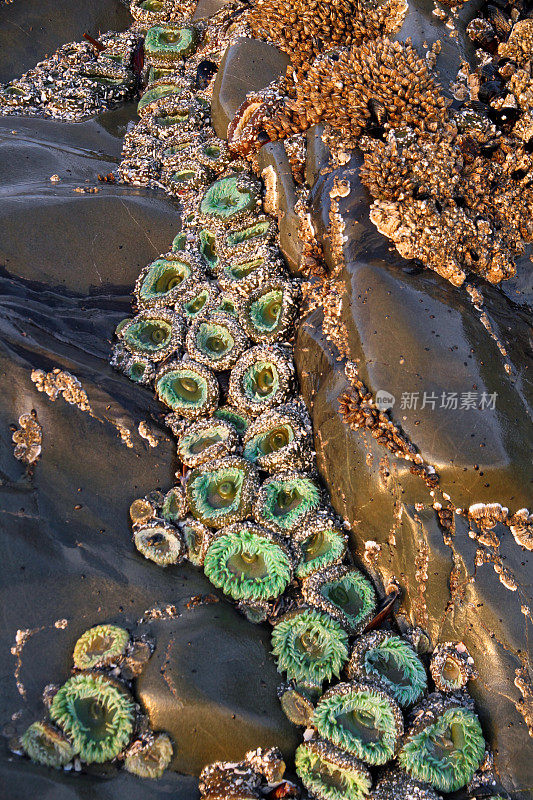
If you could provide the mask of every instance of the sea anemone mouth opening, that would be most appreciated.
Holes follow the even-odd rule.
[[[279,290],[275,290],[266,293],[250,304],[250,318],[254,327],[257,327],[259,331],[272,332],[279,324],[283,309],[283,292]]]
[[[254,400],[263,400],[275,394],[279,385],[279,378],[276,366],[273,362],[256,362],[249,367],[244,377],[249,387],[250,394]]]
[[[457,660],[449,656],[446,659],[442,668],[441,675],[442,679],[448,684],[452,686],[462,686],[462,672],[461,667]]]
[[[266,455],[272,454],[284,448],[294,440],[294,432],[291,426],[287,425],[280,425],[264,434],[260,434],[257,438],[257,447],[261,454]]]
[[[365,745],[378,743],[381,739],[381,734],[376,725],[376,719],[374,714],[363,709],[355,708],[351,710],[335,716],[336,722],[351,733]]]

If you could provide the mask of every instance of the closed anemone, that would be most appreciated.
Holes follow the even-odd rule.
[[[173,748],[169,737],[164,733],[148,736],[147,741],[143,741],[135,742],[126,755],[124,762],[124,766],[127,771],[139,777],[144,778],[156,779],[161,777],[171,762],[173,753]]]
[[[243,436],[246,432],[251,422],[250,416],[241,410],[230,406],[221,406],[215,410],[213,415],[215,419],[224,420],[232,425],[240,436]]]
[[[268,478],[262,485],[254,506],[254,515],[257,521],[282,533],[287,536],[298,527],[309,513],[317,509],[321,501],[321,490],[315,481],[306,475],[295,472],[283,472]]]
[[[102,624],[89,629],[78,639],[74,648],[73,656],[74,666],[78,669],[90,669],[112,665],[118,663],[124,656],[130,640],[129,632],[120,627],[107,624]]]
[[[265,412],[250,426],[244,439],[244,456],[257,465],[260,469],[270,472],[310,468],[313,460],[313,450],[310,426],[294,405],[284,405]]]
[[[183,463],[192,468],[196,467],[213,460],[221,458],[236,451],[238,444],[238,436],[233,426],[229,422],[210,420],[201,420],[188,426],[178,439],[177,450],[178,457]]]
[[[163,501],[161,509],[161,515],[167,522],[175,524],[185,517],[187,510],[187,503],[183,489],[179,486],[174,486],[166,494]]]
[[[130,11],[135,21],[147,25],[154,24],[158,22],[167,20],[170,14],[169,11],[172,5],[171,0],[131,0],[130,4]]]
[[[161,566],[165,566],[179,563],[185,554],[185,548],[181,535],[178,530],[162,521],[156,520],[141,527],[134,531],[134,543],[137,550],[146,558]]]
[[[202,229],[199,234],[198,241],[198,250],[201,258],[209,270],[216,273],[220,259],[217,251],[216,238],[214,233],[206,229]]]
[[[167,98],[172,98],[178,101],[181,99],[188,97],[188,93],[177,84],[167,79],[163,79],[152,83],[148,89],[144,93],[138,103],[137,110],[140,116],[155,113],[163,100]]]
[[[301,557],[295,572],[297,578],[303,579],[313,573],[341,562],[346,552],[347,542],[346,535],[329,513],[315,514],[310,518],[306,518],[301,528],[293,533],[293,540],[299,544]]]
[[[378,679],[402,707],[411,705],[419,699],[427,688],[427,678],[424,666],[409,643],[400,637],[391,634],[385,631],[374,631],[358,638],[354,645],[346,671],[349,678],[353,680],[364,679]]]
[[[395,769],[389,769],[380,779],[376,785],[372,793],[372,800],[415,800],[442,800],[441,796],[436,793],[432,788],[427,785],[413,779],[402,771]]]
[[[285,350],[275,345],[258,345],[245,352],[239,359],[233,368],[230,375],[229,396],[231,402],[255,416],[285,401],[293,387],[294,377],[294,369],[291,355]]]
[[[200,316],[204,316],[216,310],[219,299],[219,293],[215,284],[208,281],[203,281],[190,288],[178,301],[176,307],[183,315],[187,322],[191,322]]]
[[[239,311],[239,302],[237,296],[228,292],[219,294],[218,304],[215,310],[228,314],[238,319]]]
[[[471,709],[461,705],[460,700],[452,698],[447,700],[437,695],[430,695],[426,703],[413,710],[413,722],[399,755],[399,763],[413,778],[428,783],[436,789],[448,793],[460,789],[470,781],[484,759],[485,743],[479,721],[476,715]]]
[[[203,566],[204,560],[213,532],[200,522],[192,517],[189,516],[179,524],[180,529],[186,549],[186,557],[190,562],[196,566]]]
[[[314,705],[304,692],[295,689],[290,686],[284,686],[279,693],[279,696],[282,709],[285,715],[292,724],[306,728],[310,727],[314,712]]]
[[[399,740],[403,733],[403,718],[400,707],[392,697],[382,689],[372,684],[357,683],[341,683],[326,692],[316,705],[313,724],[321,737],[369,764],[374,765],[384,764],[394,757]]]
[[[302,592],[306,602],[325,611],[340,621],[343,626],[351,633],[359,633],[363,630],[374,615],[376,604],[376,597],[374,589],[369,580],[358,570],[337,565],[315,573],[304,579],[302,586]]]
[[[193,322],[189,329],[186,339],[187,352],[192,359],[217,371],[221,371],[231,368],[245,349],[247,341],[238,323],[232,316],[217,312],[212,314],[207,318],[200,318]]]
[[[126,375],[129,379],[138,384],[143,385],[150,385],[155,377],[155,369],[154,365],[148,358],[137,355],[132,355],[120,341],[114,346],[111,361],[112,367]]]
[[[181,347],[183,331],[183,324],[180,316],[165,309],[150,309],[141,312],[128,323],[121,326],[118,334],[127,350],[137,356],[156,362],[164,359]]]
[[[463,689],[469,680],[477,675],[473,659],[463,643],[445,642],[437,645],[431,657],[430,668],[431,675],[437,689],[444,692],[454,692]]]
[[[203,465],[191,471],[186,487],[190,510],[194,517],[209,527],[218,528],[245,519],[250,513],[252,500],[258,488],[258,477],[254,468],[244,459],[234,456],[230,456]]]
[[[324,680],[330,681],[333,676],[338,677],[342,668],[348,657],[348,636],[337,621],[320,611],[306,608],[287,613],[276,623],[272,633],[272,651],[277,660],[278,672],[286,672],[288,680],[293,680],[299,685],[321,687]]]
[[[209,186],[203,194],[199,207],[201,217],[206,224],[215,223],[226,225],[250,216],[260,198],[260,186],[258,182],[242,175],[236,175],[228,177],[221,178]]]
[[[206,553],[204,564],[204,571],[209,580],[226,594],[235,600],[267,600],[277,598],[284,592],[292,577],[292,568],[290,555],[283,544],[272,534],[251,523],[239,523],[224,529],[215,536]]]
[[[114,759],[126,746],[132,734],[134,719],[134,703],[126,689],[103,675],[90,673],[80,673],[69,679],[58,691],[53,698],[50,708],[50,716],[70,738],[81,759],[88,763],[100,763]]]
[[[205,169],[191,158],[189,161],[184,160],[181,164],[166,166],[163,170],[161,176],[161,182],[168,193],[179,196],[188,193],[194,192],[207,183],[207,175]]]
[[[278,251],[272,248],[266,253],[253,253],[243,258],[222,259],[217,269],[217,276],[220,289],[224,292],[234,293],[246,298],[251,293],[269,281],[276,279],[282,279],[285,273]]]
[[[161,24],[152,27],[147,31],[144,42],[145,53],[150,63],[160,66],[171,66],[178,60],[187,58],[196,50],[199,40],[199,33],[197,28],[192,25],[177,25]]]
[[[223,140],[213,137],[201,143],[198,148],[197,157],[201,164],[219,174],[227,167],[231,157],[228,146]]]
[[[159,307],[172,305],[181,299],[185,294],[196,286],[201,276],[201,272],[197,258],[187,252],[169,253],[157,259],[140,273],[135,286],[135,298],[140,308]]]
[[[243,301],[240,319],[247,334],[254,342],[271,342],[283,339],[288,333],[294,321],[297,310],[297,294],[296,287],[289,281],[278,280],[269,282],[251,292],[249,296]]]
[[[300,745],[296,750],[295,759],[296,771],[304,786],[316,800],[363,800],[369,796],[372,783],[372,778],[367,768],[356,758],[327,742],[318,739],[313,739]]]
[[[180,363],[174,362],[165,366],[157,373],[155,381],[156,392],[159,399],[174,411],[189,419],[194,419],[212,412],[218,404],[219,388],[214,374],[206,367],[196,362],[190,361],[184,361]]]
[[[70,762],[76,753],[76,750],[64,734],[51,725],[45,722],[35,722],[27,728],[21,739],[22,747],[27,756],[35,763],[54,768],[60,769]]]

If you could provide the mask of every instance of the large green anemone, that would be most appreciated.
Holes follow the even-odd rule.
[[[157,259],[144,269],[137,279],[134,292],[137,304],[141,308],[170,306],[174,304],[196,287],[202,276],[202,271],[197,257],[189,252],[184,251],[177,253],[169,253]]]
[[[260,184],[248,177],[237,175],[233,175],[218,180],[209,186],[203,194],[200,201],[199,208],[202,223],[208,226],[212,224],[225,225],[232,224],[241,219],[250,218],[252,213],[260,199]]]
[[[248,297],[243,300],[239,317],[244,329],[249,337],[256,342],[272,342],[282,340],[288,336],[297,313],[297,290],[293,281],[280,279],[278,280],[270,280],[250,293]]]
[[[312,432],[308,421],[299,411],[295,404],[287,404],[266,411],[249,427],[244,438],[244,457],[257,465],[260,469],[270,472],[276,472],[282,470],[305,470],[310,468],[313,462],[314,451],[312,441]]]
[[[309,604],[320,608],[340,621],[343,626],[351,633],[361,633],[374,615],[376,604],[376,597],[374,588],[368,579],[357,569],[337,565],[314,573],[305,578],[302,584],[302,593],[305,599]]]
[[[117,329],[117,334],[128,351],[134,355],[156,362],[165,359],[181,347],[183,336],[183,322],[181,316],[163,308],[145,310],[129,321],[122,322]]]
[[[296,770],[304,786],[316,800],[363,800],[369,796],[372,783],[371,775],[365,765],[349,754],[329,743],[319,739],[313,739],[300,745],[296,750],[295,759]]]
[[[353,648],[347,668],[347,675],[352,680],[376,679],[382,682],[385,687],[403,708],[417,702],[427,687],[427,678],[424,666],[412,647],[407,641],[386,631],[373,631],[358,638]]]
[[[285,614],[275,625],[272,634],[272,651],[277,660],[278,672],[286,672],[288,679],[302,685],[321,686],[324,680],[330,681],[333,676],[338,677],[342,668],[348,657],[348,636],[336,620],[318,610],[302,608]]]
[[[129,632],[118,626],[106,624],[102,624],[89,629],[77,640],[73,653],[74,666],[78,669],[85,670],[113,665],[119,662],[124,656],[130,640]]]
[[[33,762],[56,769],[60,769],[70,762],[76,753],[76,749],[64,734],[48,723],[44,722],[35,722],[30,725],[20,739],[23,750]]]
[[[294,381],[294,368],[292,358],[288,351],[275,345],[258,345],[246,351],[239,359],[231,371],[229,389],[229,399],[235,405],[256,416],[286,400],[293,387]]]
[[[234,427],[239,436],[243,436],[251,423],[251,416],[242,410],[232,406],[226,405],[216,409],[213,414],[214,418],[228,422]]]
[[[152,27],[147,31],[144,41],[145,54],[149,62],[158,66],[170,67],[194,53],[197,48],[200,38],[198,29],[192,24],[175,25],[165,24],[160,24]]]
[[[163,733],[148,736],[146,741],[142,740],[133,743],[133,744],[126,754],[124,761],[124,766],[127,771],[139,777],[144,778],[156,779],[161,777],[169,765],[171,761],[173,753],[173,748],[169,737]]]
[[[381,765],[392,759],[396,752],[400,738],[403,733],[403,716],[400,708],[392,696],[376,685],[364,683],[340,683],[326,692],[316,705],[313,723],[320,736],[365,762],[372,765]]]
[[[171,524],[176,524],[184,518],[187,512],[187,503],[184,491],[180,486],[174,486],[166,493],[161,506],[161,515],[164,520]]]
[[[390,769],[382,776],[372,792],[372,800],[442,800],[441,796],[436,793],[432,788],[427,785],[413,779],[403,772],[396,769]]]
[[[207,419],[198,421],[188,426],[178,438],[177,453],[180,460],[191,469],[203,464],[226,456],[236,452],[239,442],[239,438],[233,426],[228,422]]]
[[[247,344],[247,339],[236,319],[230,315],[219,312],[209,314],[208,318],[202,317],[195,320],[189,328],[186,338],[186,346],[189,356],[194,360],[207,366],[216,371],[223,371],[231,368],[243,352]]]
[[[180,362],[173,362],[163,367],[157,374],[155,380],[156,393],[159,399],[175,412],[188,419],[194,419],[212,412],[218,404],[219,390],[218,383],[213,373],[206,366],[190,360],[184,360]]]
[[[80,673],[69,679],[58,691],[53,698],[50,708],[50,716],[69,737],[82,760],[88,763],[100,763],[111,760],[117,756],[128,743],[133,731],[135,708],[132,698],[124,687],[101,674],[87,673]]]
[[[180,529],[186,548],[186,557],[190,562],[196,566],[203,566],[205,556],[213,534],[211,530],[194,518],[189,516],[180,523]]]
[[[185,547],[179,530],[162,521],[155,520],[134,531],[134,543],[137,550],[147,559],[153,561],[160,566],[165,566],[179,563],[185,555]]]
[[[428,783],[435,788],[444,792],[453,792],[465,786],[472,778],[484,759],[485,751],[485,744],[479,720],[473,710],[461,705],[460,700],[453,697],[446,699],[438,695],[430,695],[427,701],[412,711],[413,723],[407,734],[405,742],[399,754],[399,763],[413,778]]]
[[[244,459],[236,456],[229,456],[193,469],[189,476],[186,489],[190,510],[194,517],[209,527],[217,528],[243,520],[250,515],[252,499],[257,491],[259,482],[255,468]]]
[[[282,472],[268,478],[262,485],[254,505],[254,516],[258,522],[283,534],[288,535],[304,522],[307,515],[318,508],[322,499],[322,492],[316,481],[307,475],[295,472]]]
[[[320,512],[305,518],[302,526],[293,533],[292,540],[299,545],[298,549],[300,557],[295,573],[297,578],[302,579],[316,572],[340,563],[346,553],[347,543],[347,536],[333,516],[327,512]]]
[[[272,534],[251,523],[244,522],[232,525],[217,533],[207,551],[204,563],[204,572],[213,584],[235,600],[267,600],[277,598],[284,592],[292,577],[292,565],[290,555],[285,546]]]

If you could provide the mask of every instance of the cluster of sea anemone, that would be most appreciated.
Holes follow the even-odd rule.
[[[152,645],[144,637],[134,641],[127,630],[114,624],[100,624],[85,631],[75,644],[73,655],[73,675],[61,686],[46,686],[44,698],[50,719],[33,722],[12,747],[15,751],[26,755],[36,763],[57,769],[77,767],[114,761],[136,776],[155,778],[160,777],[171,762],[173,751],[172,743],[166,733],[155,733],[151,731],[132,695],[131,680],[141,673],[152,652]]]

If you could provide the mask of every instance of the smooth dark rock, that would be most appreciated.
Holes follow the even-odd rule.
[[[299,269],[303,246],[301,241],[298,237],[299,218],[295,212],[294,207],[297,200],[296,193],[296,187],[283,142],[269,143],[261,148],[258,154],[258,165],[264,179],[266,170],[272,169],[276,178],[276,189],[277,201],[275,214],[278,218],[280,247],[284,255],[290,270],[295,273]]]
[[[305,180],[309,187],[313,187],[318,179],[321,170],[327,169],[330,161],[331,153],[321,137],[324,131],[324,126],[321,124],[310,127],[306,133],[307,145],[305,175]]]
[[[285,73],[289,60],[287,56],[275,47],[258,40],[243,37],[226,50],[215,81],[212,100],[212,123],[216,133],[221,138],[226,139],[228,126],[235,113],[245,99],[247,93],[264,88]]]
[[[208,19],[213,16],[226,5],[228,4],[229,0],[200,0],[197,4],[194,12],[191,18],[193,20]]]

